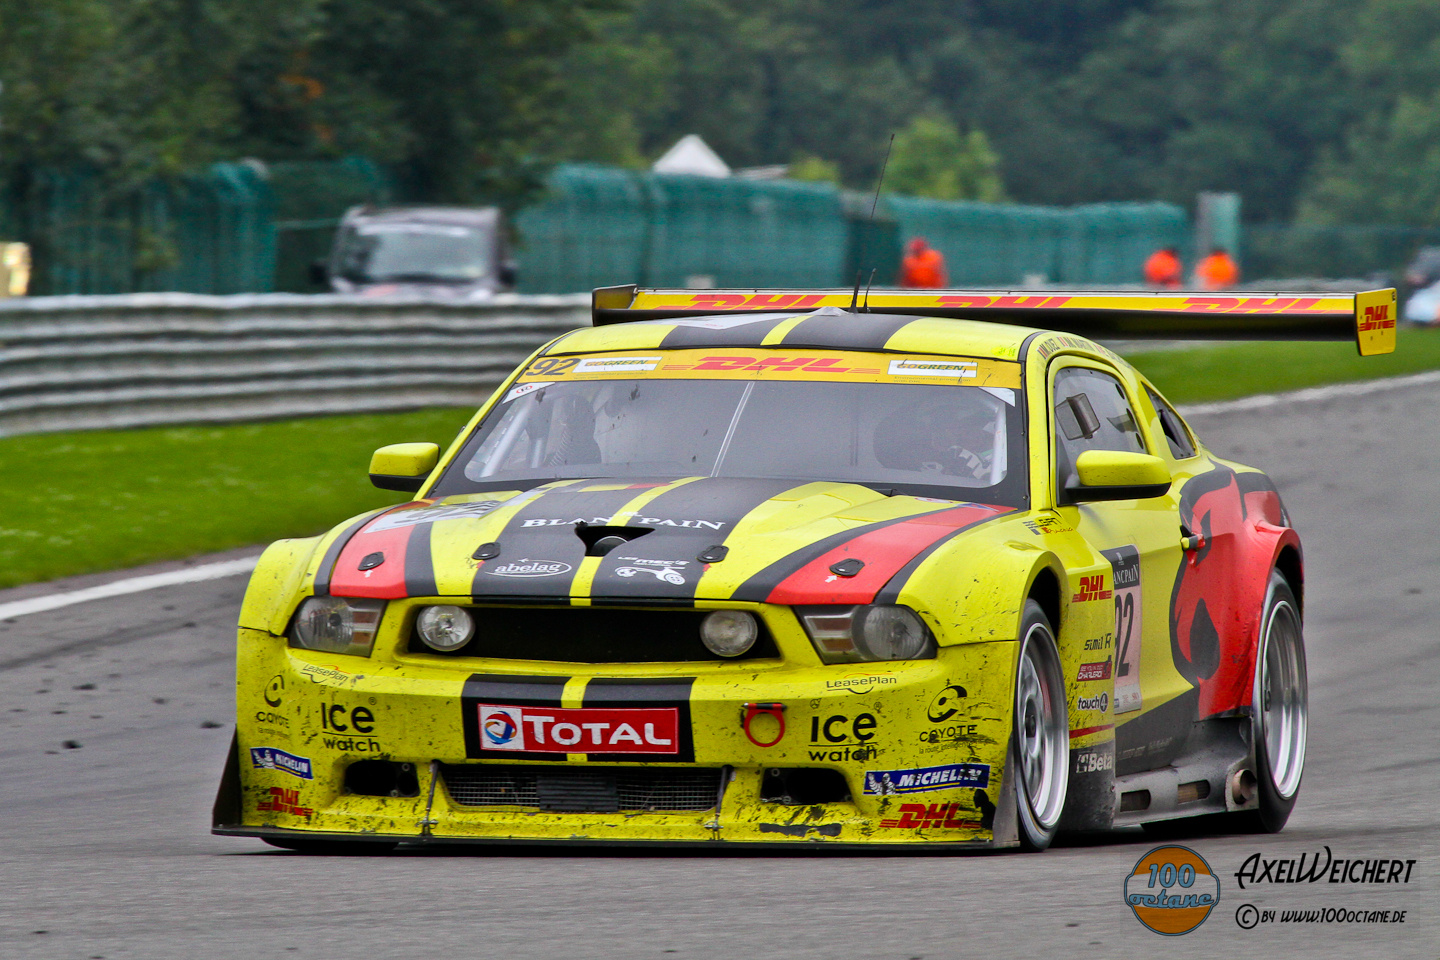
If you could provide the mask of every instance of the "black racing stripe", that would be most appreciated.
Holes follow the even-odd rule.
[[[643,708],[674,707],[678,712],[679,741],[676,755],[652,755],[656,762],[694,762],[695,757],[690,705],[690,698],[695,677],[675,677],[639,680],[628,678],[594,678],[587,683],[583,697],[583,706],[612,708],[625,707]],[[592,753],[587,756],[590,761],[624,762],[632,763],[649,757],[632,753],[616,754],[602,754]]]
[[[921,564],[953,538],[982,524],[1011,515],[1014,511],[1010,508],[1000,508],[1006,511],[995,516],[980,519],[944,535],[905,564],[877,593],[873,602],[877,604],[896,604],[901,590]]]
[[[641,507],[627,525],[651,528],[651,532],[613,550],[603,558],[592,584],[591,593],[600,603],[642,599],[667,603],[692,602],[705,565],[696,558],[707,547],[722,544],[740,521],[767,500],[803,484],[797,480],[726,478],[704,478],[670,489]]]
[[[514,751],[496,751],[482,752],[480,746],[479,705],[483,703],[499,705],[527,707],[559,707],[563,705],[562,692],[569,677],[473,674],[466,682],[462,692],[462,722],[467,758],[543,760],[564,762],[568,759],[566,754]]]
[[[666,334],[658,349],[695,348],[733,346],[746,346],[757,347],[775,327],[798,314],[764,314],[756,315],[748,321],[717,329],[695,326],[678,326]],[[737,316],[697,318],[704,320],[739,320]]]
[[[359,530],[369,522],[390,511],[386,510],[365,515],[348,526],[329,546],[316,571],[313,587],[313,594],[318,597],[328,596],[334,567],[342,550]]]
[[[916,321],[917,317],[864,313],[842,313],[838,314],[820,314],[806,318],[786,333],[781,342],[784,347],[799,347],[856,350],[882,350],[893,336],[903,327]]]
[[[926,515],[923,511],[908,516],[871,523],[832,535],[795,551],[766,567],[741,584],[732,595],[732,599],[763,603],[783,581],[811,562],[843,544],[866,533]]]
[[[413,525],[407,540],[404,563],[404,574],[406,595],[410,597],[423,597],[436,595],[438,591],[431,548],[431,538],[434,525],[429,522]]]
[[[500,546],[499,556],[479,564],[470,589],[475,598],[537,597],[568,601],[573,581],[585,554],[585,544],[575,533],[574,520],[603,523],[607,518],[644,492],[643,488],[582,492],[586,487],[611,484],[615,481],[582,480],[575,483],[547,489],[519,509],[495,539]],[[526,567],[546,563],[555,565],[558,573],[537,576],[527,573]]]

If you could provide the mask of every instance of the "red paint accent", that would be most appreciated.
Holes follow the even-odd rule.
[[[813,604],[863,604],[872,602],[877,592],[919,553],[940,539],[967,526],[1010,512],[1010,508],[977,504],[967,505],[914,517],[860,534],[807,564],[776,586],[767,598],[768,603],[796,605]],[[834,563],[854,557],[865,562],[864,568],[854,577],[839,577],[829,570]]]
[[[330,595],[384,599],[398,599],[406,596],[405,571],[406,549],[412,527],[406,526],[370,533],[370,528],[375,522],[400,510],[429,506],[431,501],[421,501],[382,513],[354,535],[342,550],[336,561],[331,578]],[[369,571],[358,571],[358,565],[364,557],[378,551],[384,552],[385,563]]]
[[[1095,733],[1111,729],[1113,729],[1114,724],[1103,725],[1071,730],[1069,734],[1071,740]]]
[[[1228,484],[1199,496],[1188,515],[1181,518],[1192,531],[1208,530],[1205,547],[1187,553],[1171,601],[1172,645],[1178,671],[1193,678],[1199,690],[1198,719],[1249,706],[1252,701],[1254,670],[1261,617],[1272,569],[1284,546],[1300,547],[1298,535],[1284,524],[1279,496],[1272,490],[1254,490],[1242,495],[1233,473]],[[1201,601],[1217,638],[1218,652],[1211,653],[1202,646],[1207,636],[1199,610]],[[1211,658],[1216,661],[1209,673],[1202,673]]]

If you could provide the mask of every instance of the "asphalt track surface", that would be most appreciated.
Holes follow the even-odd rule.
[[[952,856],[620,853],[473,849],[360,858],[310,857],[208,834],[208,813],[233,723],[233,627],[245,578],[240,576],[83,603],[0,622],[0,958],[499,958],[951,958],[1169,956],[1440,957],[1440,643],[1434,623],[1440,553],[1435,505],[1440,451],[1440,386],[1429,385],[1199,416],[1193,423],[1212,450],[1267,469],[1281,489],[1306,544],[1311,706],[1310,748],[1301,797],[1288,828],[1278,836],[1202,836],[1180,841],[1202,854],[1221,879],[1221,903],[1202,926],[1184,937],[1162,937],[1143,928],[1123,901],[1122,880],[1157,840],[1133,830],[1035,855]],[[1409,884],[1250,884],[1240,891],[1234,874],[1252,853],[1276,859],[1321,853],[1340,858],[1414,858]],[[1404,923],[1265,923],[1243,930],[1236,913],[1246,903],[1265,910],[1405,910]],[[72,582],[10,591],[0,602],[75,586]]]

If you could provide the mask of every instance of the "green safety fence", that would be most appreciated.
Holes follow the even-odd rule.
[[[882,286],[896,283],[903,242],[922,235],[946,257],[951,285],[1010,286],[1028,283],[1120,284],[1140,282],[1141,263],[1158,246],[1185,246],[1189,227],[1183,209],[1164,203],[1118,203],[1059,208],[884,196],[872,212],[873,197],[815,183],[665,175],[585,164],[564,164],[551,171],[546,195],[514,218],[521,293],[569,293],[627,281],[652,286],[849,287],[857,274]],[[6,232],[37,247],[35,291],[46,293],[115,293],[151,290],[214,293],[315,290],[309,267],[327,255],[339,220],[351,205],[395,203],[398,189],[384,169],[362,157],[335,161],[217,163],[192,176],[153,181],[118,191],[91,170],[38,170],[23,198],[8,195]]]
[[[519,288],[523,293],[576,292],[606,285],[639,281],[647,258],[649,235],[648,220],[644,213],[649,201],[643,178],[631,171],[590,165],[564,165],[552,172],[544,201],[520,212],[515,219],[516,257],[520,265]]]
[[[1050,283],[1089,285],[1141,283],[1143,262],[1155,250],[1165,246],[1185,247],[1189,229],[1184,209],[1167,203],[1114,203],[1058,208],[889,196],[904,241],[921,236],[945,257],[950,285],[963,287]]]
[[[153,180],[134,187],[116,188],[92,170],[38,170],[25,198],[12,201],[17,236],[36,247],[37,270],[32,283],[33,292],[52,294],[100,294],[145,291],[183,291],[224,294],[270,290],[274,278],[275,244],[273,205],[270,190],[253,164],[220,162],[188,177]]]
[[[631,282],[649,286],[752,286],[775,287],[840,284],[850,238],[838,188],[827,184],[652,174],[588,165],[563,165],[550,176],[546,199],[516,216],[521,292],[542,293],[574,292],[604,285]]]
[[[345,211],[353,206],[365,204],[383,205],[395,202],[397,192],[390,176],[378,165],[366,158],[350,157],[335,161],[289,161],[264,164],[266,180],[275,199],[275,223],[277,242],[274,290],[286,292],[316,292],[329,288],[312,282],[310,266],[328,256],[338,224]]]

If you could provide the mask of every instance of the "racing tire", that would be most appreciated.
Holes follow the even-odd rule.
[[[356,856],[377,855],[390,853],[398,846],[398,842],[317,840],[262,837],[263,842],[272,846],[308,855],[333,856]]]
[[[1274,570],[1270,578],[1257,651],[1252,699],[1252,734],[1256,766],[1258,808],[1238,815],[1240,823],[1256,832],[1276,833],[1284,827],[1295,804],[1303,772],[1308,726],[1308,679],[1300,610],[1292,589],[1282,574]]]
[[[1065,805],[1068,780],[1069,750],[1069,730],[1066,695],[1058,650],[1048,618],[1036,601],[1027,598],[1022,623],[1015,686],[1011,745],[1012,781],[1020,845],[1026,851],[1044,851],[1055,837]]]

